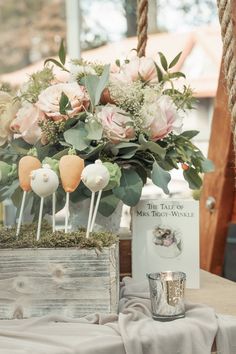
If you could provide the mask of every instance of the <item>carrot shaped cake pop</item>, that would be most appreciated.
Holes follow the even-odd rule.
[[[69,208],[69,193],[73,192],[78,186],[81,180],[81,175],[84,168],[84,160],[77,156],[75,151],[74,149],[70,149],[68,153],[68,155],[65,155],[60,159],[59,164],[59,168],[62,185],[66,193],[66,201],[65,210],[66,214],[65,221],[65,231],[67,234],[68,230]]]
[[[28,155],[21,158],[19,162],[18,168],[19,184],[23,191],[23,195],[21,205],[18,223],[17,227],[16,236],[18,236],[20,232],[20,228],[21,226],[24,208],[25,201],[27,192],[31,191],[30,179],[31,181],[31,173],[32,171],[41,167],[41,163],[37,157],[33,156],[31,156],[36,154],[36,149],[32,149],[28,151]]]

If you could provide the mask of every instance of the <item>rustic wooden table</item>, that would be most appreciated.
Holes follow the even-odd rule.
[[[236,283],[220,277],[209,273],[205,271],[201,270],[200,285],[200,289],[186,289],[186,299],[187,299],[193,302],[202,303],[207,305],[213,307],[216,312],[217,313],[236,316]]]
[[[220,314],[236,316],[236,283],[215,275],[202,270],[201,269],[200,280],[200,289],[186,289],[186,299],[193,302],[197,303],[201,303],[205,304],[214,308],[215,312]],[[212,354],[217,354],[216,343],[213,344],[212,350]]]

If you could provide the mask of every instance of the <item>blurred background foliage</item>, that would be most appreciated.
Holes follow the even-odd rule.
[[[0,61],[0,74],[18,70],[48,56],[56,55],[61,38],[66,38],[66,21],[65,0],[0,0],[0,48],[1,52]],[[112,41],[116,41],[124,37],[136,36],[136,11],[137,5],[136,0],[80,0],[80,5],[81,13],[80,17],[81,43],[81,49],[85,50],[98,47]],[[209,23],[217,20],[216,11],[216,5],[214,0],[149,0],[149,33],[153,33],[165,31],[177,31]]]

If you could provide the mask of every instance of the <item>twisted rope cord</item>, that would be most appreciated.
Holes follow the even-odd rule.
[[[138,40],[137,51],[137,55],[140,57],[145,56],[145,52],[147,41],[147,37],[148,17],[148,0],[138,0],[137,17],[137,32]]]
[[[234,0],[217,0],[217,2],[219,13],[219,18],[221,26],[221,31],[223,43],[223,52],[224,70],[226,79],[228,95],[228,100],[229,108],[231,112],[232,126],[234,137],[234,144],[236,149],[236,37],[236,33],[234,33],[234,24],[232,18],[233,10],[236,10],[236,6],[233,6]]]

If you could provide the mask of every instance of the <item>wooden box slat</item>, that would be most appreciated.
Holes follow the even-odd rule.
[[[12,249],[0,250],[0,319],[25,318],[41,316],[51,313],[64,315],[74,317],[80,317],[91,313],[98,312],[108,313],[117,311],[119,296],[119,282],[118,243],[108,248],[104,248],[102,252],[98,252],[94,250],[78,249]]]

